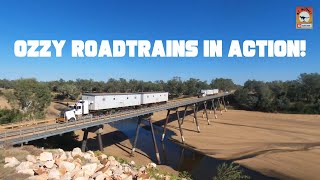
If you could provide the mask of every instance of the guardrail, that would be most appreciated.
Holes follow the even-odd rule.
[[[28,121],[16,123],[13,123],[0,125],[0,128],[5,129],[11,129],[30,126],[41,124],[45,124],[55,121],[53,120],[31,120],[33,121]]]
[[[192,104],[199,103],[210,100],[230,95],[229,93],[225,93],[217,95],[209,96],[199,98],[189,98],[184,100],[174,101],[169,101],[168,103],[156,106],[150,107],[140,108],[142,109],[131,110],[113,114],[93,117],[81,118],[76,121],[72,122],[61,123],[49,124],[43,124],[31,127],[27,127],[25,128],[8,130],[0,134],[0,146],[7,145],[11,145],[18,144],[34,140],[48,137],[65,133],[73,131],[110,123],[122,120],[136,117],[164,110],[176,108]]]

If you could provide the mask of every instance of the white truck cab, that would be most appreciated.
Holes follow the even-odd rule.
[[[69,110],[67,110],[63,112],[61,112],[60,117],[56,119],[61,122],[76,121],[78,117],[89,114],[89,101],[85,100],[80,100],[73,105],[69,105]]]
[[[79,101],[74,104],[75,105],[70,105],[69,108],[73,109],[76,116],[77,115],[85,115],[89,114],[89,101],[85,100],[79,100]]]

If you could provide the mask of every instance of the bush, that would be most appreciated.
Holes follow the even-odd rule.
[[[304,113],[311,114],[320,114],[320,103],[318,102],[319,103],[305,105],[304,110],[303,114]]]
[[[191,174],[190,173],[186,171],[182,171],[181,173],[180,171],[178,177],[182,179],[191,180],[192,178],[191,179]]]
[[[237,180],[250,179],[250,177],[246,175],[243,174],[243,170],[239,169],[240,167],[239,165],[235,165],[234,163],[229,164],[223,163],[223,164],[218,166],[217,170],[217,174],[214,178],[213,176],[213,180]]]
[[[303,113],[305,108],[305,104],[302,102],[295,102],[294,104],[293,102],[290,108],[290,111],[294,113]]]
[[[4,109],[0,109],[0,124],[4,124],[11,123],[15,122],[20,121],[22,120],[23,116],[21,112],[17,110]]]

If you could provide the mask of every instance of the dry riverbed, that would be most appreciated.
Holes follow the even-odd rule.
[[[200,125],[201,133],[197,133],[195,123],[193,123],[193,114],[187,116],[183,125],[183,131],[185,139],[187,145],[198,151],[215,158],[234,161],[250,169],[260,172],[265,175],[285,179],[317,179],[320,175],[320,139],[319,141],[320,133],[319,129],[320,125],[320,115],[281,114],[243,111],[235,110],[230,110],[222,115],[218,114],[218,119],[214,119],[213,113],[209,114],[211,125],[208,125],[206,119],[202,117],[202,111],[198,112],[198,120]],[[181,142],[180,134],[177,121],[171,121],[168,125],[169,129],[176,133],[172,138],[177,141]],[[153,120],[162,125],[167,112],[163,112],[154,113]],[[173,113],[171,120],[177,118]]]

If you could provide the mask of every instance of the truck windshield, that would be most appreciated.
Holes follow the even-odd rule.
[[[78,107],[75,105],[70,105],[67,107],[71,110],[72,109],[76,109]]]

